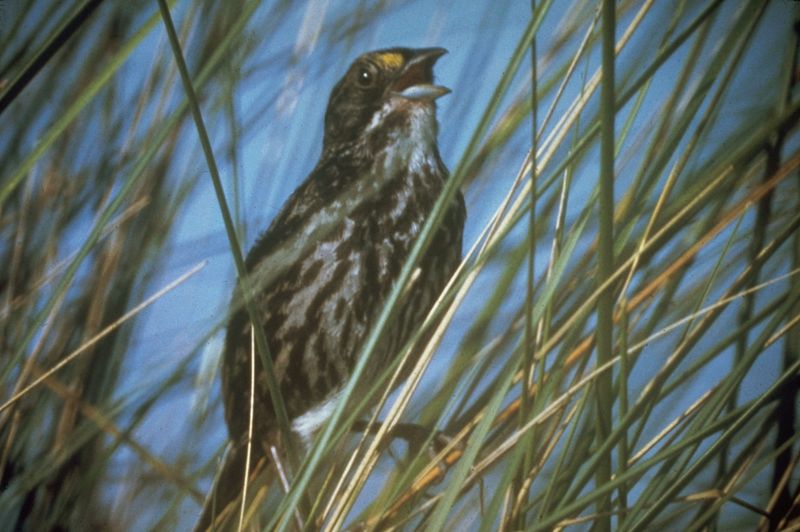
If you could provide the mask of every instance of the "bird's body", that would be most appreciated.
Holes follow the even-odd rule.
[[[390,49],[366,54],[357,60],[332,93],[327,112],[324,150],[316,167],[290,198],[248,255],[246,265],[256,286],[255,302],[270,349],[280,389],[293,430],[307,441],[330,414],[338,393],[348,379],[361,348],[400,273],[403,264],[444,185],[448,173],[438,153],[434,99],[447,91],[432,85],[432,66],[443,50]],[[368,367],[363,381],[370,382],[392,360],[423,319],[460,260],[465,208],[459,193],[418,266],[418,270]],[[240,304],[228,324],[221,374],[226,420],[234,450],[247,438],[250,402],[250,317]],[[254,402],[254,446],[262,454],[276,434],[277,424],[264,370],[256,358],[256,382]],[[224,496],[217,503],[217,509],[231,497]]]

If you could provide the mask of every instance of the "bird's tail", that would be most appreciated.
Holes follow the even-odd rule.
[[[195,532],[236,530],[239,522],[241,503],[241,497],[245,483],[245,470],[247,463],[247,446],[242,444],[229,444],[222,465],[219,469],[214,483],[206,499],[201,516],[195,528]],[[269,473],[272,468],[269,461],[260,445],[252,445],[250,457],[248,499],[252,499],[252,494],[256,492],[257,488],[255,480],[258,479],[258,486],[264,486],[264,481],[268,482]]]

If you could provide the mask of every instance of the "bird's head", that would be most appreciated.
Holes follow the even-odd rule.
[[[433,67],[438,58],[448,52],[442,48],[392,48],[366,53],[356,59],[332,91],[325,116],[325,146],[356,141],[376,127],[392,128],[392,124],[400,125],[414,111],[421,111],[432,117],[436,99],[450,92],[448,88],[434,84]]]

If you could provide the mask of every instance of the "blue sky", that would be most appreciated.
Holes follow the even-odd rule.
[[[231,58],[232,77],[240,80],[235,89],[234,108],[238,119],[252,125],[239,131],[235,164],[227,152],[231,131],[218,107],[220,83],[203,92],[205,116],[230,204],[234,204],[234,175],[239,181],[240,220],[245,223],[245,247],[249,247],[278,211],[282,203],[313,167],[321,147],[322,120],[330,89],[355,57],[366,51],[397,45],[414,47],[443,46],[450,52],[436,64],[437,80],[454,91],[439,101],[440,145],[445,164],[454,169],[531,15],[528,1],[399,2],[347,39],[334,37],[342,28],[331,23],[352,7],[328,0],[295,3],[274,29],[274,3],[263,2],[246,30],[257,46],[244,63]],[[117,395],[123,398],[155,386],[188,356],[193,370],[213,366],[222,331],[219,327],[207,343],[204,338],[223,324],[236,277],[218,206],[194,128],[190,124],[182,130],[179,154],[166,176],[176,188],[183,177],[200,173],[200,179],[180,211],[158,270],[145,292],[150,294],[199,261],[208,261],[203,271],[146,311],[136,323],[132,354],[127,360]],[[138,429],[135,436],[153,452],[169,461],[189,446],[206,458],[218,449],[226,437],[216,381],[209,397],[204,386],[185,382],[168,395]],[[731,89],[726,95],[726,113],[719,118],[709,137],[721,140],[749,114],[763,111],[777,74],[791,22],[789,2],[774,2],[770,6]],[[478,178],[464,191],[468,208],[465,249],[472,244],[508,189],[529,145],[530,126],[524,124]],[[676,2],[658,2],[618,60],[618,83],[624,86],[637,72],[642,59],[654,54]],[[152,66],[158,64],[174,73],[174,62],[159,24],[117,75],[117,87],[133,96]],[[546,79],[577,46],[575,37],[553,57],[549,55],[563,25],[583,13],[580,2],[556,2],[538,34],[540,79]],[[490,268],[478,281],[443,344],[428,377],[431,382],[441,375],[485,294],[493,288],[499,268]],[[635,142],[652,128],[645,114],[635,122],[617,163],[617,195],[624,193],[643,157]],[[686,45],[658,71],[644,105],[655,108],[668,97],[687,53]],[[574,182],[569,219],[574,218],[597,182],[597,146],[581,164]],[[778,348],[774,357],[764,357],[743,388],[744,396],[757,393],[776,376]],[[554,122],[579,93],[584,73],[590,76],[600,61],[596,52],[568,85],[563,102],[556,109]],[[509,95],[524,94],[530,83],[527,64],[516,77]],[[181,0],[172,7],[175,23],[180,27],[192,4]],[[494,327],[501,330],[522,299],[509,301]],[[126,487],[124,479],[109,491],[109,500],[118,510]],[[735,15],[738,5],[727,2],[717,18],[715,29]],[[123,448],[115,458],[121,472],[136,458]],[[184,523],[192,523],[198,507],[188,501],[182,507]],[[709,378],[730,366],[730,358],[722,358],[708,368]],[[618,37],[633,17],[634,9],[623,14],[618,22]],[[724,233],[703,258],[711,261],[729,233]],[[197,21],[184,43],[188,49],[204,25]],[[154,1],[136,15],[142,22],[157,10]],[[707,386],[698,378],[697,387],[686,392],[686,403]],[[173,106],[184,97],[177,83],[168,104]],[[537,272],[543,271],[548,257],[545,250],[537,255]],[[198,439],[196,421],[205,413],[209,416]],[[683,408],[685,404],[665,405],[664,417]],[[74,234],[75,242],[65,241],[65,255],[84,235]],[[524,276],[519,276],[514,291],[524,294]],[[97,139],[87,136],[87,157]],[[618,117],[618,128],[623,122],[628,105]],[[501,114],[514,98],[505,98]],[[541,102],[540,118],[550,101]],[[653,367],[642,364],[643,376]],[[516,239],[524,235],[524,226],[516,232]],[[0,0],[0,14],[8,3]],[[663,348],[654,357],[670,350]]]
[[[237,89],[236,110],[239,116],[249,116],[257,125],[240,140],[238,173],[241,180],[242,219],[246,221],[248,247],[276,213],[283,201],[312,168],[321,147],[322,119],[329,91],[351,60],[364,51],[398,45],[415,47],[443,46],[451,52],[436,65],[437,80],[454,91],[439,102],[440,144],[445,162],[453,169],[529,19],[528,2],[488,2],[406,3],[388,12],[349,43],[328,44],[323,33],[314,38],[327,21],[338,17],[340,4],[324,2],[303,3],[251,59],[254,63],[294,50],[290,63],[280,60],[277,65],[245,80]],[[202,273],[152,308],[138,327],[136,343],[141,359],[131,358],[120,392],[140,386],[144,376],[165,372],[178,361],[164,356],[172,352],[183,358],[202,336],[224,319],[235,276],[218,208],[197,142],[190,128],[185,136],[185,161],[176,161],[174,166],[206,173],[180,213],[170,253],[165,258],[162,276],[152,284],[159,286],[198,260],[209,260]],[[465,235],[465,249],[472,243],[509,186],[528,143],[528,130],[523,126],[511,142],[505,156],[465,192],[469,214]],[[191,431],[192,420],[184,415],[198,400],[199,387],[176,393],[140,429],[137,437],[168,457],[179,452],[170,446]],[[629,81],[642,57],[654,53],[659,41],[648,38],[648,31],[639,31],[619,59],[618,81]],[[565,3],[554,9],[539,31],[540,75],[545,78],[556,63],[546,54],[570,9]],[[646,99],[655,106],[669,96],[670,81],[676,76],[687,52],[684,48],[661,68]],[[471,317],[465,314],[456,319],[428,376],[429,382],[440,376]],[[774,62],[763,62],[780,43],[781,30],[761,34],[749,57],[754,69],[781,68]],[[596,183],[596,147],[576,177],[572,200],[574,205],[582,205]],[[216,434],[205,431],[202,441],[194,440],[201,454],[213,452],[225,437],[215,386],[207,414],[218,420]],[[640,154],[624,149],[618,163],[618,195],[624,191],[638,165]],[[755,393],[774,378],[776,367],[761,361],[762,367],[743,388],[743,394]],[[752,112],[757,102],[733,99],[733,115],[720,117],[720,126],[713,134],[724,136],[726,124],[734,128],[738,113]],[[230,132],[218,115],[206,117],[219,154]],[[762,71],[763,75],[741,78],[737,90],[758,92],[770,89],[761,82],[774,76]],[[498,270],[489,269],[469,296],[480,302],[483,292],[492,288]],[[157,44],[163,44],[163,32],[160,28],[149,37],[151,44],[139,50],[145,65]],[[665,405],[663,415],[668,416],[689,404],[697,396],[690,391],[682,404]],[[670,7],[661,3],[648,23],[656,25],[670,14]],[[516,79],[511,95],[523,90],[529,82],[527,67]],[[204,356],[213,361],[222,332],[218,330],[215,342],[205,346]],[[634,124],[629,145],[650,126],[640,120]],[[564,101],[569,102],[578,94],[580,77],[569,85]],[[229,185],[234,171],[228,159],[223,158],[222,175]],[[710,376],[731,364],[723,358],[707,368]],[[774,8],[769,16],[775,21],[762,27],[782,26],[780,9]],[[631,11],[619,19],[618,36],[632,17]],[[538,253],[537,271],[545,268],[546,253]],[[175,6],[175,23],[180,23],[184,2]],[[597,66],[598,58],[595,53],[587,70],[590,75]],[[728,5],[720,17],[732,16],[735,6]],[[641,365],[642,378],[650,373],[648,363]],[[191,521],[193,504],[186,505],[187,520]],[[129,68],[125,75],[138,76],[139,68]],[[707,386],[701,378],[697,380],[697,393]],[[506,307],[509,313],[518,307],[512,299]],[[297,34],[310,39],[299,46]],[[171,62],[166,52],[157,60]],[[518,293],[525,293],[520,277]],[[234,190],[228,185],[229,201]]]

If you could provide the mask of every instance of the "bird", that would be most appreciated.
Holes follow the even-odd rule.
[[[253,302],[268,345],[276,377],[293,433],[306,445],[331,414],[363,346],[401,272],[402,267],[444,187],[449,173],[439,154],[436,100],[451,90],[434,83],[433,66],[447,49],[394,47],[369,52],[357,57],[331,91],[324,118],[323,146],[316,166],[288,199],[246,256],[245,266],[253,288]],[[196,528],[204,531],[232,512],[239,497],[245,472],[251,398],[251,323],[238,286],[235,291],[221,359],[222,399],[230,441],[227,453]],[[418,328],[460,262],[466,207],[460,190],[450,202],[427,250],[421,257],[412,283],[404,292],[394,319],[389,323],[360,380],[372,384]],[[251,465],[269,463],[269,447],[276,440],[279,429],[264,367],[256,356]]]

